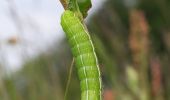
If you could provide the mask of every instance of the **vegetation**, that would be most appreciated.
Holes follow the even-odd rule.
[[[170,72],[170,63],[169,65],[170,59],[170,30],[169,32],[170,24],[170,11],[169,13],[170,4],[169,0],[126,0],[129,1],[133,1],[132,3],[126,2],[123,0],[107,0],[94,16],[90,20],[88,24],[88,28],[90,32],[96,48],[98,58],[102,76],[103,84],[103,100],[170,100]],[[66,40],[63,40],[60,46],[53,49],[26,63],[21,70],[10,77],[6,78],[0,80],[0,100],[63,100],[66,86],[68,78],[69,69],[71,65],[72,57],[71,51],[68,45]],[[73,66],[73,70],[68,91],[67,100],[80,100],[80,88],[79,83],[76,72],[75,66]]]

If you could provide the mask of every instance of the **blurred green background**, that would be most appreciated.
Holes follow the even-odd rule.
[[[103,100],[170,100],[170,53],[170,0],[107,0],[97,12],[91,16],[87,24],[93,40],[96,50],[102,75],[103,85]],[[54,47],[47,51],[41,54],[37,57],[30,60],[26,62],[20,70],[10,75],[2,76],[0,79],[0,100],[63,100],[66,86],[68,79],[71,64],[72,60],[72,56],[66,39],[63,39],[58,46]],[[77,75],[75,66],[74,65],[72,72],[67,98],[69,100],[80,100],[80,94],[79,81]],[[14,43],[16,40],[10,40],[9,43]]]

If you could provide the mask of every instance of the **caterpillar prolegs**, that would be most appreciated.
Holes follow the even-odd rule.
[[[61,23],[62,27],[66,34],[66,36],[71,47],[72,53],[75,58],[76,68],[77,66],[78,75],[80,80],[81,92],[81,100],[101,100],[101,79],[100,72],[96,55],[93,44],[88,32],[83,25],[79,19],[72,11],[66,10],[63,14],[61,18]]]

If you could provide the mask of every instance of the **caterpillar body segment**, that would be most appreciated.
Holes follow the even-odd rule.
[[[72,53],[75,58],[75,61],[77,69],[80,82],[81,90],[81,100],[102,100],[101,95],[101,79],[100,72],[98,64],[98,62],[95,51],[94,52],[94,47],[88,32],[87,31],[81,22],[78,17],[76,17],[74,13],[72,11],[66,10],[62,15],[61,19],[61,23],[62,27],[66,34],[66,36],[71,47]]]

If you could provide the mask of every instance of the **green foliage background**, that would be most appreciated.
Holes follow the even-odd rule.
[[[90,20],[88,24],[88,28],[90,32],[95,45],[102,73],[103,85],[103,93],[105,100],[170,100],[170,72],[170,63],[169,65],[170,59],[169,53],[170,51],[170,14],[169,10],[170,8],[170,4],[169,0],[137,0],[137,3],[133,5],[128,5],[122,0],[107,0],[103,5],[103,6]],[[66,40],[63,40],[58,47],[54,48],[50,51],[45,53],[34,59],[30,61],[25,64],[22,70],[16,73],[10,77],[3,79],[0,84],[0,100],[63,100],[67,79],[69,68],[71,64],[72,58],[69,47]],[[70,87],[69,85],[68,97],[67,95],[68,100],[79,100],[80,96],[79,82],[77,76],[75,67],[74,67]],[[132,21],[134,17],[131,18],[130,14],[134,12],[143,12],[145,21],[144,28],[147,24],[148,27],[146,36],[140,36],[143,32],[141,26],[135,29],[138,24],[137,21],[133,27]],[[150,45],[145,48],[139,48],[140,52],[136,52],[129,46],[132,45],[129,41],[131,36],[136,39],[140,41],[146,42]],[[109,99],[105,93],[110,90],[112,94]],[[137,54],[138,56],[137,64],[135,63],[134,58]],[[136,45],[141,45],[137,40]],[[133,32],[138,35],[132,36]],[[132,31],[137,30],[139,31]]]

